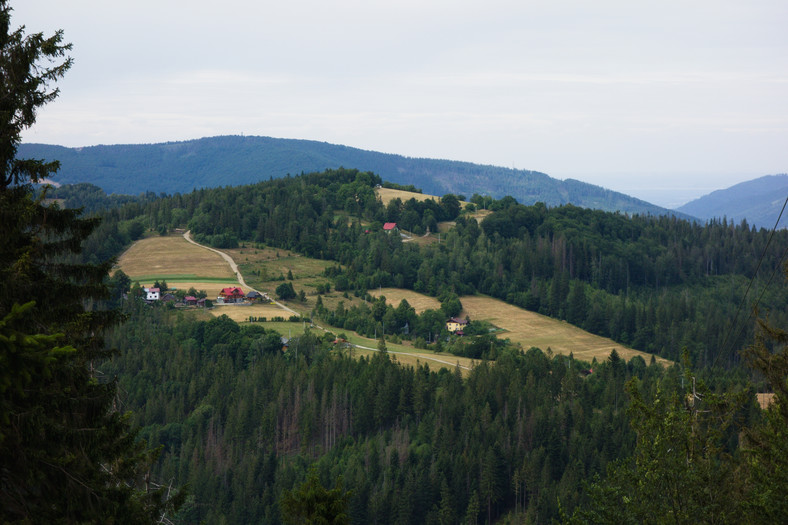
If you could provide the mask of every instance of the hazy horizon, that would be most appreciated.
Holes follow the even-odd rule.
[[[62,95],[39,112],[36,125],[23,135],[24,141],[70,146],[177,141],[206,136],[241,134],[315,140],[414,157],[438,158],[540,171],[559,179],[574,178],[670,207],[753,178],[788,171],[788,100],[784,95],[788,38],[782,24],[788,17],[788,3],[772,0],[742,3],[734,0],[641,4],[612,0],[595,3],[497,0],[485,1],[375,2],[297,0],[285,3],[232,0],[218,4],[197,0],[186,9],[174,4],[141,0],[132,4],[30,0],[13,5],[12,26],[25,25],[28,32],[63,30],[65,41],[73,43],[74,67],[58,85]]]

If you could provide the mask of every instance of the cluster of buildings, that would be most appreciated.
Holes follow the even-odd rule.
[[[180,302],[175,294],[168,292],[162,293],[160,288],[152,287],[144,287],[145,301],[150,304],[156,302],[168,303],[172,302],[186,306],[206,307],[206,298],[199,299],[193,296],[185,296]]]
[[[266,293],[262,293],[252,290],[245,294],[241,288],[237,287],[229,287],[221,289],[219,296],[217,297],[216,304],[225,304],[250,303],[260,302],[261,303],[268,303],[272,302],[270,298]]]
[[[221,290],[214,304],[239,304],[262,303],[268,303],[273,302],[266,293],[262,293],[252,290],[245,294],[240,287],[228,287]],[[147,303],[161,302],[165,303],[174,302],[178,305],[202,307],[206,307],[206,299],[187,295],[180,302],[176,295],[170,292],[166,292],[162,293],[161,289],[157,287],[143,287],[144,298]]]

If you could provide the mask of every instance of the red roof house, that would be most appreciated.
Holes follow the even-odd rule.
[[[226,303],[242,302],[245,296],[243,291],[237,287],[228,287],[221,290],[219,297],[223,299]]]
[[[219,295],[226,298],[228,297],[235,298],[244,297],[244,293],[240,288],[236,287],[229,287],[222,289]]]
[[[398,228],[397,227],[397,223],[393,222],[388,222],[383,225],[383,230],[386,231],[393,231]]]

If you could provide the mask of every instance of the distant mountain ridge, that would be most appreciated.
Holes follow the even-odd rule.
[[[678,208],[678,211],[706,220],[724,217],[737,224],[744,218],[751,225],[770,229],[773,228],[788,195],[788,174],[778,174],[765,176],[737,184],[729,188],[718,190],[690,202]],[[788,211],[781,218],[779,227],[783,228],[788,227]]]
[[[343,167],[375,172],[385,180],[404,185],[412,184],[426,192],[439,195],[447,193],[463,194],[469,197],[474,193],[485,194],[498,198],[510,195],[525,205],[541,201],[552,207],[569,203],[582,207],[630,213],[687,216],[624,194],[572,179],[562,181],[536,171],[520,170],[456,161],[407,157],[315,141],[251,136],[220,136],[178,142],[132,145],[104,145],[76,148],[39,144],[21,144],[18,153],[20,158],[58,159],[62,169],[51,179],[62,184],[90,182],[110,193],[135,194],[146,192],[185,193],[197,188],[247,184],[288,175]]]

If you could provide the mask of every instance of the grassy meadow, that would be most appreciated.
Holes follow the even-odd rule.
[[[464,309],[461,315],[477,320],[484,320],[501,329],[498,335],[520,344],[526,349],[534,346],[560,354],[573,353],[575,357],[588,361],[606,359],[614,348],[625,360],[639,354],[650,362],[651,355],[625,347],[609,339],[594,335],[572,325],[483,296],[466,296],[461,299]],[[229,266],[218,254],[189,243],[179,236],[145,238],[136,242],[120,258],[117,266],[137,282],[150,285],[156,280],[166,280],[170,287],[204,289],[212,299],[223,287],[239,285]],[[283,303],[303,315],[308,315],[317,301],[316,286],[330,282],[323,275],[324,269],[336,263],[304,257],[285,250],[246,245],[240,248],[224,251],[236,261],[242,274],[249,285],[274,297],[276,287],[283,282],[279,278],[292,272],[295,291],[305,290],[306,302],[292,300]],[[387,344],[392,356],[404,364],[428,363],[431,368],[453,367],[459,362],[462,367],[473,367],[472,360],[415,349],[407,344]],[[237,322],[247,322],[250,317],[288,317],[292,314],[274,305],[220,305],[210,311],[214,316],[226,315]],[[387,288],[369,291],[372,296],[384,295],[388,303],[396,307],[405,298],[418,314],[428,309],[437,309],[441,306],[435,298],[409,290]],[[342,300],[348,308],[362,299],[332,290],[321,297],[324,305],[332,310]],[[378,342],[353,334],[345,334],[353,344],[376,348]],[[300,333],[302,329],[297,323],[283,323],[289,332]],[[357,348],[358,356],[370,352]],[[339,333],[339,329],[326,327],[330,332]],[[667,365],[667,360],[656,358]],[[271,327],[278,323],[265,323]]]
[[[404,365],[414,367],[426,364],[431,370],[436,371],[445,368],[453,369],[459,364],[462,375],[467,375],[478,361],[445,353],[438,353],[415,349],[407,344],[395,344],[387,341],[386,346],[391,358]],[[352,344],[367,348],[356,347],[349,349],[336,348],[338,352],[348,353],[353,356],[370,356],[378,351],[369,349],[377,349],[378,340],[366,338],[357,334],[332,327],[319,327],[313,328],[319,331],[323,328],[337,336],[341,335]],[[306,326],[300,322],[265,322],[258,325],[274,330],[286,337],[292,337],[301,334]],[[213,312],[223,313],[218,308]]]
[[[652,355],[626,347],[607,338],[595,335],[562,321],[557,320],[511,305],[499,300],[482,296],[466,296],[461,298],[463,306],[461,317],[467,316],[474,320],[484,320],[501,329],[498,336],[520,344],[525,350],[534,346],[546,351],[549,347],[553,353],[567,355],[571,352],[577,358],[587,361],[607,359],[614,348],[622,358],[628,360],[638,354],[649,363]],[[379,290],[371,290],[370,294],[375,296],[384,295],[388,303],[396,307],[404,298],[419,314],[427,309],[437,309],[441,307],[436,299],[413,291],[391,288]],[[657,356],[658,362],[668,365],[670,362]]]
[[[400,304],[403,299],[406,299],[409,305],[419,314],[429,309],[440,309],[440,303],[436,298],[416,292],[408,290],[396,288],[382,288],[368,291],[373,297],[385,296],[386,302],[396,308]]]
[[[381,200],[384,205],[388,205],[389,202],[397,198],[404,202],[414,198],[418,201],[434,200],[439,202],[440,198],[437,196],[394,189],[381,187],[376,189],[375,191],[377,195]]]
[[[198,290],[205,290],[209,298],[215,298],[223,287],[237,286],[238,282],[229,265],[217,254],[188,242],[181,236],[154,236],[137,241],[119,257],[117,268],[142,285],[151,285],[156,281],[166,281],[170,288],[186,289],[193,287]]]
[[[282,301],[290,308],[304,314],[308,314],[314,308],[317,297],[317,287],[332,282],[323,276],[325,269],[337,263],[302,256],[285,250],[247,244],[243,247],[224,251],[234,259],[247,284],[260,291],[268,293],[272,298],[276,297],[275,290],[283,281],[279,279],[291,272],[293,276],[292,284],[296,292],[303,290],[307,299],[305,303],[296,300]],[[322,295],[322,301],[327,308],[332,309],[342,300],[347,308],[361,301],[350,293],[346,298],[344,293],[332,289],[330,293]]]
[[[472,319],[487,321],[505,331],[498,335],[519,343],[525,348],[536,347],[546,351],[549,347],[553,353],[567,355],[571,352],[577,358],[590,362],[594,358],[601,360],[607,359],[614,348],[623,359],[628,360],[637,355],[641,356],[649,363],[652,355],[623,346],[609,339],[589,333],[568,323],[517,307],[496,299],[482,296],[466,296],[461,298],[463,309],[462,316],[468,316]],[[666,365],[672,364],[667,360],[657,357],[657,361]]]

